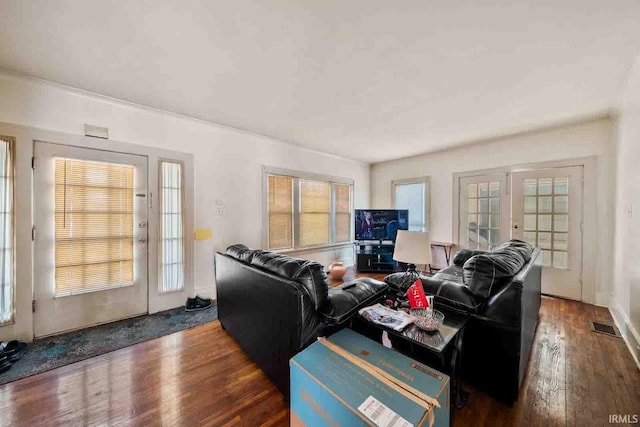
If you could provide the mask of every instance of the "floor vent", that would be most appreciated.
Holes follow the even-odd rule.
[[[612,325],[593,321],[591,323],[591,327],[592,331],[603,334],[615,337],[620,337],[619,333],[618,333],[616,328]]]

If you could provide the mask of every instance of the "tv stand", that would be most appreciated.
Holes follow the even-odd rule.
[[[391,273],[401,271],[406,271],[407,265],[393,260],[393,255],[395,247],[395,243],[391,242],[375,241],[354,241],[356,258],[356,271],[362,272]]]

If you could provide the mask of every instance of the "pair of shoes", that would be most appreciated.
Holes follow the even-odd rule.
[[[27,348],[27,344],[16,340],[12,340],[5,344],[0,346],[0,373],[4,372],[10,369],[13,363],[17,362],[22,356],[25,352]]]
[[[212,299],[204,299],[197,296],[194,298],[187,298],[186,304],[185,311],[189,312],[190,311],[198,311],[207,309],[212,306]]]
[[[1,353],[0,354],[0,374],[5,372],[9,370],[13,364],[9,361],[7,356]]]

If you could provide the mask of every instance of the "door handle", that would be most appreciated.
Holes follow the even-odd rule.
[[[136,241],[141,244],[146,242],[147,240],[143,238],[139,239]]]

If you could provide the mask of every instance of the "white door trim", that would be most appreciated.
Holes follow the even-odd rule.
[[[16,264],[16,284],[15,305],[16,315],[14,324],[0,327],[0,339],[4,341],[18,339],[29,342],[33,340],[33,313],[31,308],[33,297],[33,261],[31,231],[33,224],[33,202],[32,198],[33,182],[31,165],[34,141],[57,142],[65,145],[131,154],[146,155],[149,159],[149,174],[148,189],[155,197],[158,187],[157,176],[157,158],[181,160],[185,162],[185,257],[186,269],[184,294],[180,296],[176,293],[159,295],[153,290],[158,288],[150,285],[148,313],[153,313],[183,304],[186,297],[195,295],[194,260],[194,243],[193,234],[195,210],[194,185],[194,163],[193,154],[114,140],[108,140],[15,124],[0,122],[0,135],[16,138],[16,158],[16,194],[25,195],[15,206]],[[157,210],[151,209],[149,215],[149,263],[149,284],[157,283],[158,264],[157,259],[157,224]]]

